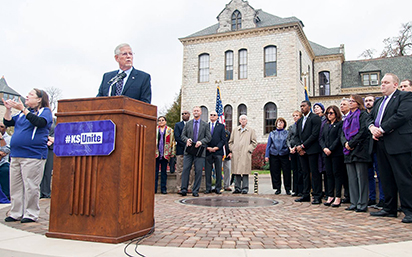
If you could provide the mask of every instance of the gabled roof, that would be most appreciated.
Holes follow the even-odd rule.
[[[257,13],[257,20],[256,22],[257,28],[268,27],[295,23],[299,23],[303,26],[304,26],[301,20],[300,20],[295,17],[282,18],[265,12],[258,8]],[[184,38],[188,38],[197,37],[218,34],[217,31],[219,27],[219,26],[218,22],[217,24],[211,26],[186,37]]]
[[[331,48],[327,48],[318,44],[315,43],[311,41],[309,41],[310,44],[315,54],[315,56],[324,56],[329,55],[340,54],[340,47]]]
[[[398,57],[380,58],[364,60],[347,61],[342,64],[342,88],[362,87],[361,78],[360,73],[373,72],[380,72],[380,80],[384,74],[389,73],[393,73],[397,75],[401,81],[405,79],[412,79],[412,56],[400,56]]]
[[[1,79],[0,77],[0,93],[12,94],[13,95],[20,96],[20,94],[8,86],[8,85],[4,77],[4,75]]]

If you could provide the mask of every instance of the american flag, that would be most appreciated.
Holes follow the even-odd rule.
[[[218,115],[218,122],[222,124],[225,124],[225,121],[223,108],[221,99],[220,94],[220,88],[221,87],[217,86],[216,104],[216,111]]]

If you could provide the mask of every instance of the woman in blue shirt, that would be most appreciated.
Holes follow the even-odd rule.
[[[3,121],[6,126],[14,126],[14,133],[11,139],[10,146],[11,150],[10,155],[11,159],[10,170],[10,187],[11,205],[10,216],[5,219],[6,222],[21,221],[21,223],[36,222],[39,216],[40,210],[39,203],[40,185],[48,152],[47,144],[49,131],[52,124],[52,114],[49,108],[49,98],[45,91],[37,89],[33,89],[29,93],[25,101],[26,108],[20,100],[17,102],[13,100],[3,100],[6,110]],[[11,117],[11,107],[19,111],[15,116]]]
[[[290,195],[291,185],[291,166],[289,158],[289,154],[290,150],[287,144],[288,131],[285,128],[287,124],[285,118],[278,118],[275,123],[276,130],[271,131],[268,138],[268,142],[266,147],[265,160],[267,163],[269,160],[271,178],[272,180],[272,186],[275,191],[275,194],[281,194],[281,170],[283,170],[283,181],[287,196]]]

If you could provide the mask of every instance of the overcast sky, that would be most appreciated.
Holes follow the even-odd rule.
[[[53,87],[62,88],[63,98],[75,98],[92,97],[96,95],[104,73],[118,68],[114,58],[113,50],[118,44],[126,42],[131,45],[135,54],[134,67],[152,75],[152,104],[157,105],[161,110],[172,103],[181,86],[182,78],[183,47],[178,39],[189,35],[217,23],[216,17],[231,0],[151,0],[82,1],[38,0],[34,1],[10,0],[0,0],[0,76],[4,75],[9,86],[24,96],[34,87],[42,88]],[[337,47],[341,44],[345,44],[346,60],[355,60],[365,49],[372,48],[377,50],[376,57],[382,52],[384,38],[398,35],[402,23],[411,21],[412,0],[383,1],[379,0],[312,1],[249,0],[252,7],[283,18],[294,16],[304,23],[304,31],[308,39],[326,47]]]

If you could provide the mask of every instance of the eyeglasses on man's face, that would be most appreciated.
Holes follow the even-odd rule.
[[[210,116],[217,116],[217,114],[210,114]]]

